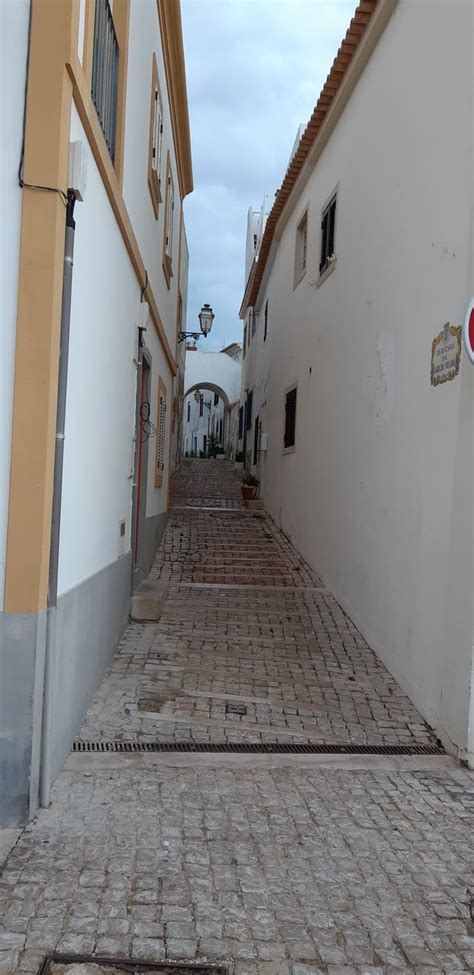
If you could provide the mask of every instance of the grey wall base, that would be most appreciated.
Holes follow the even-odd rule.
[[[166,528],[168,517],[168,512],[164,512],[155,516],[145,519],[139,540],[139,565],[136,567],[134,575],[134,589],[139,585],[141,581],[147,577],[153,564],[157,550],[160,544]]]
[[[61,770],[75,735],[79,729],[91,700],[116,648],[129,616],[131,593],[131,552],[119,559],[62,596],[58,601],[56,624],[55,657],[51,678],[52,717],[50,731],[51,753],[50,766],[52,783]]]
[[[50,674],[49,694],[51,703],[49,727],[41,729],[42,721],[46,635],[46,613],[21,615],[0,613],[0,825],[16,825],[25,823],[37,807],[41,742],[42,734],[48,736],[50,751],[49,767],[51,783],[60,771],[95,691],[107,667],[128,619],[131,594],[131,552],[59,598],[55,616],[56,624],[54,651]]]
[[[12,614],[0,613],[0,825],[16,825],[25,823],[38,801],[38,790],[44,667],[46,635],[46,611],[39,614]]]

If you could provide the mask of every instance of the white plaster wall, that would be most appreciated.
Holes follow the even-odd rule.
[[[141,0],[131,4],[130,13],[126,107],[123,194],[142,256],[146,267],[170,346],[174,355],[177,307],[177,291],[179,276],[179,231],[181,207],[170,114],[156,0]],[[159,217],[156,221],[147,179],[152,67],[153,52],[156,58],[164,112],[164,122],[162,156],[162,185],[163,201],[159,207]],[[171,287],[168,291],[162,265],[165,207],[166,159],[168,148],[170,152],[175,194],[173,250]]]
[[[84,202],[76,205],[76,223],[68,380],[59,571],[59,594],[65,592],[118,558],[119,548],[119,521],[126,519],[126,551],[130,546],[130,529],[136,382],[136,313],[140,292],[137,281],[77,112],[73,106],[71,125],[71,140],[81,140],[88,148],[87,192]]]
[[[242,385],[262,384],[271,355],[266,414],[270,446],[263,470],[267,508],[313,565],[430,722],[461,750],[466,746],[472,662],[472,568],[473,372],[464,355],[459,378],[434,389],[429,381],[431,342],[446,321],[460,325],[474,285],[472,258],[472,72],[473,4],[458,1],[431,4],[428,30],[425,3],[401,0],[284,230],[268,286],[270,312],[268,346],[253,365],[247,354]],[[321,208],[339,183],[335,270],[317,290]],[[293,291],[295,233],[299,216],[308,202],[308,273]],[[283,456],[284,389],[298,381],[296,452]]]
[[[194,393],[187,396],[184,401],[183,442],[183,451],[192,452],[195,435],[198,440],[197,451],[203,450],[203,436],[209,437],[210,433],[219,433],[219,421],[222,420],[223,426],[223,434],[222,441],[223,447],[227,445],[228,429],[226,425],[224,401],[220,397],[218,403],[214,406],[214,393],[204,387],[202,391],[205,404],[210,404],[210,410],[204,404],[202,417],[199,413],[199,405],[194,398]],[[188,409],[188,403],[190,407],[190,419],[187,421]]]
[[[185,380],[185,392],[200,383],[218,386],[227,394],[230,405],[239,399],[241,379],[241,364],[223,352],[204,352],[188,350],[186,357]]]
[[[3,607],[10,469],[11,435],[15,357],[19,251],[22,193],[18,184],[18,172],[22,135],[29,13],[29,0],[1,0],[0,5],[0,61],[1,65],[0,106],[1,137],[0,178],[0,211],[2,215],[0,237],[0,288],[2,304],[0,318],[0,381],[2,406],[0,412],[0,611]]]

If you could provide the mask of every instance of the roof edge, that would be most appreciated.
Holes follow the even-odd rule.
[[[360,0],[338,51],[312,114],[303,132],[296,151],[291,159],[267,220],[257,259],[253,263],[246,285],[239,315],[243,319],[246,308],[254,306],[257,299],[277,226],[290,198],[291,194],[321,132],[324,128],[328,114],[347,77],[361,47],[361,43],[373,23],[376,10],[388,9],[388,18],[396,7],[398,0]],[[353,80],[356,85],[359,75]]]

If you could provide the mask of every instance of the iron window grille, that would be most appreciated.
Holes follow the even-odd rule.
[[[267,337],[268,323],[268,299],[267,299],[265,304],[264,315],[264,334],[263,339],[265,343]]]
[[[297,391],[296,387],[285,393],[285,418],[284,441],[284,449],[295,447],[296,406],[297,396]]]
[[[321,226],[321,256],[319,270],[321,274],[328,268],[334,259],[335,232],[336,210],[337,198],[335,194],[327,206],[323,211]]]
[[[243,336],[243,358],[245,358],[247,349],[247,325],[244,325]]]
[[[238,425],[238,440],[242,439],[243,434],[244,416],[244,408],[242,405],[239,410]]]
[[[203,412],[204,402],[202,395],[199,401],[199,417],[201,417],[203,416]]]
[[[191,406],[190,402],[188,402],[187,407],[187,422],[191,422],[190,421]]]
[[[253,391],[250,391],[247,396],[246,407],[246,431],[250,431],[252,424],[252,419],[253,397]]]
[[[91,95],[112,162],[115,162],[119,59],[119,49],[112,14],[108,0],[96,0],[95,9],[93,55]]]

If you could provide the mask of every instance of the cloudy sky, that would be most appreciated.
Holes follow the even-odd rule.
[[[200,348],[211,351],[242,337],[238,313],[243,293],[245,236],[248,207],[259,209],[265,192],[272,198],[283,178],[299,124],[307,122],[355,8],[355,0],[182,0],[182,7],[195,189],[184,205],[190,257],[188,310],[188,328],[197,328],[197,315],[204,301],[211,303],[216,316],[210,338],[200,340]]]

